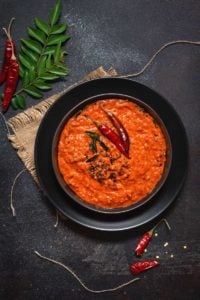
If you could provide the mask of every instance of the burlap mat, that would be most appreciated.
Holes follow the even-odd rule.
[[[115,70],[112,68],[106,71],[101,67],[86,75],[82,80],[66,89],[65,90],[50,97],[36,105],[20,113],[13,117],[8,120],[8,126],[13,130],[13,134],[8,135],[8,139],[10,140],[12,145],[17,151],[18,155],[25,165],[25,166],[31,174],[35,181],[38,183],[35,167],[34,160],[34,146],[38,128],[43,117],[51,105],[64,93],[68,90],[80,83],[92,79],[113,76],[117,74]]]

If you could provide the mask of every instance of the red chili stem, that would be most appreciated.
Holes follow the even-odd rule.
[[[14,20],[14,18],[12,18],[9,24],[8,29],[4,28],[3,29],[7,36],[7,40],[5,46],[4,60],[2,68],[0,75],[0,84],[1,84],[6,80],[9,67],[12,54],[12,47],[14,47],[15,46],[13,41],[11,37],[11,26]]]
[[[137,246],[135,250],[135,252],[137,256],[141,256],[142,255],[144,251],[147,247],[152,237],[155,230],[161,222],[164,222],[168,229],[171,230],[171,229],[167,221],[165,220],[167,219],[161,219],[153,228],[144,234],[142,236],[139,240]]]
[[[3,29],[7,36],[9,40],[12,40],[11,35],[11,28],[12,24],[15,19],[16,18],[12,17],[9,23],[8,28],[9,29],[7,29],[3,27]]]
[[[165,218],[164,218],[160,220],[149,232],[152,236],[154,232],[159,225],[160,225],[163,221],[168,229],[169,230],[171,230],[171,228],[169,224]]]
[[[155,267],[159,265],[159,262],[155,260],[150,260],[152,261],[142,261],[135,263],[130,266],[131,271],[134,275],[137,274],[138,274],[148,269]]]
[[[112,113],[108,111],[105,111],[102,107],[102,109],[106,114],[112,123],[113,125],[116,129],[124,145],[125,149],[128,155],[130,144],[130,142],[128,134],[126,130],[120,120]]]
[[[102,124],[98,122],[94,121],[94,122],[98,128],[101,133],[112,142],[121,153],[128,158],[129,158],[124,146],[124,145],[121,140],[117,133],[111,129],[111,128],[104,124]]]

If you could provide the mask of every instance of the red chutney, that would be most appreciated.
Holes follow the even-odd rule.
[[[150,114],[146,112],[138,105],[128,100],[118,99],[108,99],[104,100],[100,100],[85,107],[78,116],[74,116],[67,122],[62,131],[58,145],[58,163],[59,169],[65,181],[76,194],[84,201],[98,207],[110,209],[124,207],[131,205],[139,201],[149,194],[155,187],[161,178],[165,165],[167,148],[165,138],[161,129]],[[111,141],[101,134],[92,120],[105,124],[117,132],[113,125],[104,111],[109,111],[119,119],[128,133],[130,142],[129,154],[129,158],[125,157],[116,147]],[[92,138],[85,133],[88,131],[97,134],[101,140],[109,149],[106,151],[97,140],[96,144],[96,154],[91,147]]]

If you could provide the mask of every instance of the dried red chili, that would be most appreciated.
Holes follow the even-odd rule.
[[[8,37],[6,41],[5,48],[4,59],[2,69],[0,75],[0,84],[1,84],[6,80],[8,71],[10,64],[10,62],[12,54],[12,47],[15,48],[14,42],[13,41],[11,37],[10,31],[12,23],[14,19],[13,17],[10,22],[7,31],[4,27],[4,31],[6,32],[7,37]]]
[[[137,256],[141,256],[144,251],[144,250],[148,245],[150,240],[151,240],[153,233],[153,231],[149,231],[146,233],[139,239],[138,244],[135,250],[135,252]]]
[[[167,219],[161,219],[154,227],[143,235],[139,240],[137,246],[135,250],[135,252],[137,256],[141,256],[145,249],[148,245],[152,237],[154,232],[158,225],[162,222],[164,222],[168,228],[169,230],[170,228],[170,227],[167,221],[165,220]]]
[[[117,129],[119,135],[124,145],[125,149],[128,155],[129,152],[130,142],[128,134],[126,130],[121,122],[115,115],[110,112],[104,110],[104,111],[107,115],[116,129]]]
[[[19,76],[19,64],[14,53],[14,48],[12,44],[12,55],[10,60],[10,64],[7,73],[6,84],[5,84],[3,101],[2,106],[2,111],[5,112],[6,112],[10,104],[14,93],[16,88]]]
[[[126,151],[123,143],[117,133],[107,126],[107,125],[99,123],[99,122],[94,121],[94,122],[98,128],[100,132],[112,142],[117,148],[120,152],[128,158],[128,155]]]
[[[130,268],[131,272],[135,275],[136,274],[138,274],[146,270],[154,267],[159,265],[159,262],[155,260],[152,260],[148,261],[142,261],[132,264],[131,264]]]

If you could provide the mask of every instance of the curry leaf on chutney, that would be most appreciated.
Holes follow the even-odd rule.
[[[95,153],[97,152],[97,141],[98,141],[101,147],[106,151],[110,150],[109,149],[109,147],[103,142],[98,134],[94,132],[88,131],[84,132],[92,139],[92,141],[89,145],[89,149]]]

